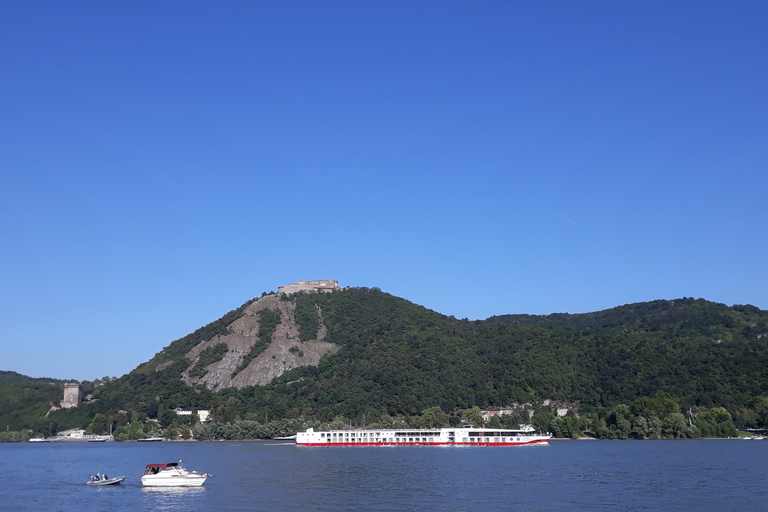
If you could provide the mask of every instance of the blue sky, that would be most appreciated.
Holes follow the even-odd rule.
[[[124,375],[163,347],[267,290],[301,279],[338,279],[341,285],[376,287],[447,315],[474,319],[509,313],[590,312],[639,301],[688,297],[768,308],[767,248],[768,126],[768,2],[429,2],[200,2],[4,2],[0,26],[0,241],[0,368],[29,375],[81,379]]]

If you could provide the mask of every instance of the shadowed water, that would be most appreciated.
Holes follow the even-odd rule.
[[[113,512],[142,510],[205,511],[278,511],[287,510],[346,511],[470,511],[481,510],[546,511],[576,510],[619,511],[661,510],[756,511],[768,508],[768,487],[764,476],[768,441],[716,440],[684,441],[553,441],[550,446],[508,447],[302,447],[276,442],[94,443],[0,444],[0,501],[3,510],[26,511],[109,510]],[[174,489],[141,488],[140,481],[144,464],[181,460],[191,469],[214,474],[202,488]],[[126,476],[123,486],[86,487],[90,472],[105,472],[110,476]]]

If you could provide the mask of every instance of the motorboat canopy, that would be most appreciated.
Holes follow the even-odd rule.
[[[170,463],[158,464],[148,464],[147,463],[146,468],[157,468],[164,469],[167,467],[179,466],[179,463],[173,462]]]
[[[161,471],[172,468],[181,466],[180,465],[181,460],[179,463],[173,462],[161,464],[147,464],[145,468],[145,474],[156,474]]]

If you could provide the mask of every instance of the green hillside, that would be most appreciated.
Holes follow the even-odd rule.
[[[24,428],[36,428],[52,406],[57,404],[62,397],[64,381],[45,378],[33,378],[9,371],[0,371],[0,425],[3,431],[18,431]]]
[[[725,432],[719,423],[763,428],[768,424],[768,313],[751,306],[727,306],[698,299],[664,300],[628,305],[589,314],[505,315],[482,321],[456,320],[375,289],[360,288],[325,294],[298,294],[281,298],[295,305],[296,353],[324,327],[326,340],[341,348],[323,357],[318,365],[294,368],[266,385],[230,388],[215,394],[203,385],[187,386],[181,373],[189,369],[202,376],[204,370],[185,356],[193,347],[227,333],[252,300],[218,320],[175,342],[131,373],[95,389],[93,403],[49,415],[56,425],[88,426],[99,415],[99,425],[129,423],[129,418],[164,417],[162,423],[170,424],[175,416],[166,412],[176,407],[209,409],[219,424],[240,422],[305,421],[387,422],[398,417],[410,422],[436,414],[443,422],[458,420],[457,412],[475,407],[496,409],[522,403],[537,410],[537,425],[569,435],[584,431],[607,437],[654,437],[664,429],[665,436],[693,435],[694,420],[712,435]],[[560,404],[581,417],[554,418],[544,400]],[[218,360],[226,350],[219,344],[205,351],[206,361]],[[288,318],[274,316],[273,329]]]
[[[765,364],[768,346],[768,313],[749,305],[729,307],[699,299],[680,299],[627,305],[600,312],[576,315],[556,314],[544,316],[508,315],[489,318],[487,323],[523,326],[531,325],[548,328],[549,332],[572,337],[577,341],[580,373],[590,381],[585,389],[573,393],[573,398],[591,405],[608,405],[650,395],[660,390],[669,392],[681,399],[684,405],[695,405],[732,407],[745,404],[754,396],[766,395],[768,391],[768,368]]]

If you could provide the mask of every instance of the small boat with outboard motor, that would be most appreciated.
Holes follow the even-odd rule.
[[[148,464],[146,465],[144,474],[141,479],[142,485],[148,487],[195,487],[202,486],[206,479],[213,475],[188,470],[182,466],[182,461],[177,462],[155,464]]]
[[[104,486],[120,484],[125,480],[125,477],[118,477],[110,478],[105,474],[96,473],[91,475],[91,480],[85,483],[86,485],[93,486]]]

